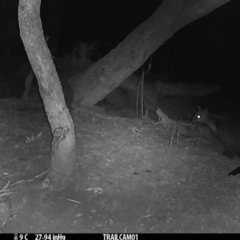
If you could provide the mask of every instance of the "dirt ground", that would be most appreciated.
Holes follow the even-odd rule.
[[[49,154],[52,137],[50,129],[44,110],[37,107],[28,106],[20,100],[9,99],[0,101],[0,228],[1,233],[27,232],[32,233],[93,233],[98,232],[127,233],[131,232],[140,233],[162,233],[169,232],[174,233],[219,232],[240,232],[240,176],[228,177],[228,173],[240,164],[238,159],[230,160],[223,156],[221,146],[215,139],[202,138],[185,136],[179,134],[171,128],[166,129],[150,120],[130,119],[107,115],[101,108],[94,108],[90,110],[79,110],[72,112],[76,129],[78,156],[76,168],[74,174],[74,184],[64,191],[56,192],[38,188],[38,183],[43,179],[50,164]]]

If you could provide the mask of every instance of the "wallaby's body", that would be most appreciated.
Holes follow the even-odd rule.
[[[240,123],[228,118],[212,114],[208,112],[208,109],[199,109],[199,112],[193,117],[192,121],[195,122],[201,122],[206,124],[210,129],[212,133],[220,139],[222,143],[225,148],[225,150],[223,154],[224,155],[230,158],[234,158],[232,157],[237,156],[240,158]],[[229,173],[229,175],[235,175],[239,173],[240,173],[240,167],[236,169]]]

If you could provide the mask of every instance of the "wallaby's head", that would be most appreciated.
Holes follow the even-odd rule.
[[[193,122],[206,122],[208,118],[208,109],[206,108],[207,109],[202,109],[199,107],[198,106],[199,110],[192,119]]]

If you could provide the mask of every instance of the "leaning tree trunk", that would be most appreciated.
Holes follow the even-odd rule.
[[[74,95],[73,107],[75,108],[81,106],[89,107],[95,104],[120,85],[123,81],[143,64],[154,51],[155,51],[178,30],[195,20],[204,16],[229,1],[230,0],[165,0],[152,16],[138,27],[130,34],[126,38],[123,42],[118,45],[117,47],[91,67],[84,73],[81,74],[70,79],[70,83],[73,87],[75,92]]]
[[[37,78],[39,86],[40,93],[42,97],[47,115],[53,134],[53,139],[51,147],[51,167],[43,183],[43,186],[58,190],[66,187],[70,181],[76,160],[75,133],[73,121],[65,102],[64,97],[58,76],[50,53],[43,35],[42,27],[40,17],[40,8],[41,0],[19,0],[19,5],[18,12],[19,18],[20,34],[33,70]]]

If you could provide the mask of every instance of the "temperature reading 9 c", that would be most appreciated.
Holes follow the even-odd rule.
[[[29,235],[27,234],[19,234],[19,240],[28,240],[27,236]]]

